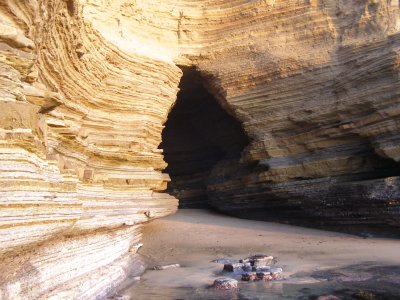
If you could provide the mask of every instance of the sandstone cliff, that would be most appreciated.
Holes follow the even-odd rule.
[[[87,299],[103,297],[116,284],[130,274],[142,272],[142,265],[136,253],[139,246],[142,224],[152,219],[174,213],[178,200],[164,192],[170,177],[162,171],[167,167],[160,148],[163,126],[175,101],[182,72],[178,66],[195,66],[208,90],[225,110],[241,124],[250,142],[239,157],[221,159],[207,174],[205,187],[209,203],[220,210],[249,217],[337,224],[366,224],[399,226],[399,184],[397,163],[400,158],[399,10],[397,1],[364,0],[360,1],[324,0],[285,1],[267,0],[137,1],[133,0],[7,0],[0,2],[0,230],[1,254],[0,299],[66,298]]]

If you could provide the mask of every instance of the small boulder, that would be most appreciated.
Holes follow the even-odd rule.
[[[270,281],[282,279],[282,276],[279,274],[273,274],[269,272],[257,272],[256,274],[258,279],[268,281]]]
[[[258,279],[263,280],[271,280],[271,276],[270,272],[257,272],[256,275]]]
[[[244,272],[249,272],[253,271],[253,268],[250,263],[246,262],[248,263],[244,263],[242,269]]]
[[[252,265],[256,267],[263,266],[267,266],[273,263],[274,256],[260,255],[256,255],[250,258],[250,262],[252,262]]]
[[[253,266],[252,269],[252,271],[259,272],[270,272],[271,268],[270,266]]]
[[[238,289],[238,281],[234,279],[230,278],[219,278],[214,281],[213,287],[218,290],[233,290]]]
[[[274,257],[272,256],[261,254],[257,254],[244,259],[242,259],[238,262],[245,263],[249,263],[253,266],[257,267],[271,265],[274,261]]]
[[[254,272],[247,272],[243,274],[241,278],[242,281],[252,281],[257,280],[257,274]]]
[[[232,272],[242,271],[244,264],[240,263],[227,263],[229,264],[224,264],[224,266],[223,271]]]

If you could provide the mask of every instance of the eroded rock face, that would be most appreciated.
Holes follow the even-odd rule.
[[[164,192],[170,177],[161,171],[167,167],[159,146],[164,123],[175,101],[182,72],[177,66],[195,66],[202,75],[207,88],[217,99],[220,105],[240,122],[251,142],[238,158],[219,161],[210,172],[206,187],[210,204],[223,211],[244,216],[328,223],[399,225],[398,162],[400,158],[398,51],[400,46],[398,1],[244,1],[186,1],[28,0],[5,0],[0,5],[0,188],[1,298],[6,299],[50,297],[87,299],[105,296],[111,287],[131,273],[141,272],[140,261],[136,255],[140,239],[141,224],[151,219],[174,213],[178,200]],[[127,265],[137,266],[131,271]]]
[[[181,70],[171,62],[149,58],[139,54],[125,53],[106,40],[86,16],[95,6],[74,1],[8,1],[1,5],[0,82],[1,131],[0,224],[1,264],[0,299],[30,299],[54,297],[87,299],[104,296],[110,289],[129,274],[143,271],[136,253],[141,237],[141,224],[151,219],[173,213],[178,203],[176,199],[161,191],[165,189],[168,176],[160,173],[165,166],[161,151],[157,148],[161,140],[162,125],[175,98]],[[128,268],[132,263],[136,266],[132,271]],[[98,10],[107,9],[105,3]]]
[[[368,224],[375,225],[390,224],[398,227],[399,200],[397,119],[399,83],[397,66],[399,37],[397,29],[398,16],[391,13],[397,10],[397,3],[390,4],[365,1],[357,4],[353,1],[333,4],[310,2],[310,6],[299,6],[288,12],[282,4],[279,17],[273,14],[264,26],[274,26],[274,30],[256,34],[249,50],[237,49],[234,74],[228,57],[232,55],[232,50],[227,50],[218,56],[219,65],[201,61],[200,66],[212,74],[218,72],[221,86],[225,86],[226,98],[242,120],[246,131],[253,141],[243,154],[241,162],[223,161],[215,166],[208,187],[210,203],[221,210],[248,217],[314,224]],[[257,161],[259,168],[248,168],[245,163]],[[289,16],[294,16],[289,27],[286,22]],[[261,36],[269,43],[257,43]],[[284,45],[278,43],[284,37]]]

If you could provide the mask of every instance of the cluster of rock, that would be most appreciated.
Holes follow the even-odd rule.
[[[241,259],[236,262],[216,260],[216,262],[224,262],[223,271],[231,273],[235,276],[241,276],[241,281],[255,281],[262,280],[267,281],[278,280],[283,279],[282,272],[283,272],[282,268],[275,267],[271,266],[275,263],[274,257],[268,255],[256,254],[258,255],[251,256],[245,259]],[[237,280],[230,278],[219,278],[214,281],[213,287],[217,289],[233,289],[237,288]]]

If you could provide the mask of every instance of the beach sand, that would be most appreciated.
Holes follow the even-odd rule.
[[[266,254],[274,256],[277,260],[276,266],[283,268],[285,281],[252,286],[248,294],[259,295],[255,298],[221,296],[221,299],[264,299],[263,295],[268,299],[295,299],[308,288],[319,281],[309,276],[312,272],[337,268],[345,268],[351,265],[400,266],[400,241],[395,239],[365,238],[339,233],[311,229],[275,223],[238,219],[207,210],[193,209],[181,209],[175,215],[153,221],[146,226],[144,233],[143,246],[139,251],[150,268],[155,265],[180,264],[181,268],[175,268],[159,271],[149,270],[142,276],[141,280],[120,291],[134,299],[210,299],[219,297],[203,292],[216,278],[221,277],[222,265],[211,261],[220,258],[239,259],[255,254]],[[248,285],[241,289],[245,291],[250,287]],[[322,294],[325,287],[320,285]]]

